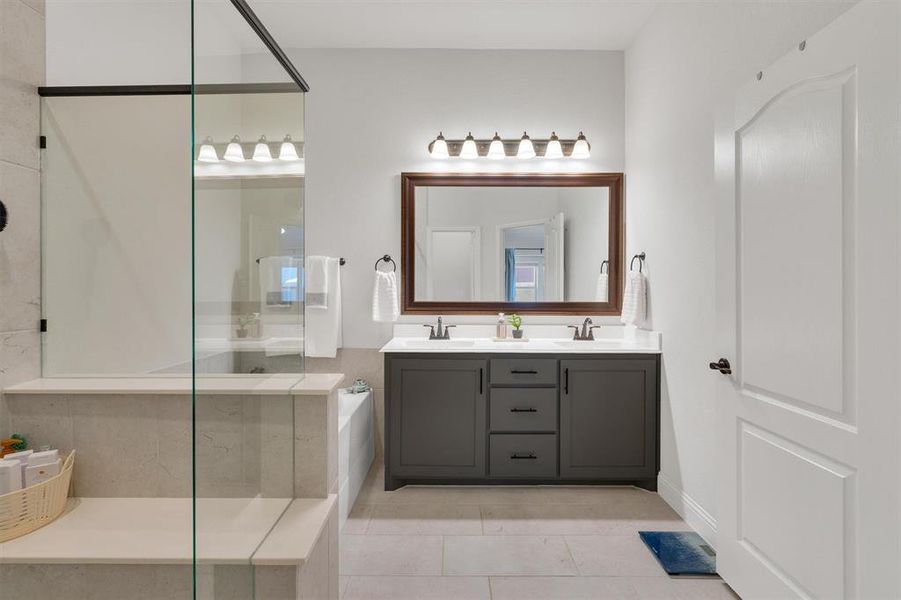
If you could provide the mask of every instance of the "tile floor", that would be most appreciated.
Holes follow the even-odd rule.
[[[654,493],[627,487],[564,488],[548,487],[409,487],[393,492],[383,491],[383,467],[374,465],[343,531],[340,544],[341,600],[528,600],[649,599],[734,600],[738,597],[718,578],[675,579],[667,577],[637,536],[639,530],[687,530],[687,525]]]

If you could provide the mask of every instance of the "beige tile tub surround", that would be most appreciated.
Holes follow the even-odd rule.
[[[686,580],[668,577],[637,536],[640,530],[685,530],[690,529],[657,494],[631,487],[479,486],[409,486],[389,493],[382,490],[383,466],[376,464],[371,471],[357,502],[342,531],[340,567],[344,600],[483,599],[487,600],[688,599],[733,600],[737,598],[719,578]]]
[[[344,373],[346,377],[344,385],[349,385],[358,378],[364,379],[372,386],[375,411],[375,455],[377,460],[383,457],[384,445],[383,433],[384,429],[384,355],[376,348],[343,348],[338,350],[336,358],[305,358],[304,367],[307,373]]]

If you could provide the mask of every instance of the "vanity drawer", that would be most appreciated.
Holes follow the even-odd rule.
[[[489,440],[490,461],[489,466],[489,478],[555,478],[557,474],[557,436],[553,434],[492,434]]]
[[[490,380],[492,384],[557,384],[557,359],[539,359],[527,357],[515,358],[494,359],[490,360]]]
[[[496,388],[490,391],[490,430],[497,432],[534,432],[538,431],[555,432],[557,428],[557,388]]]

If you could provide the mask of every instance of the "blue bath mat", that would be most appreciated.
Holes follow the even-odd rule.
[[[640,531],[639,536],[655,556],[668,575],[716,575],[715,551],[695,532],[660,532]]]

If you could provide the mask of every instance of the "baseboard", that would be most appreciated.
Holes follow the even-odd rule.
[[[672,507],[711,547],[716,548],[716,521],[712,515],[661,472],[658,476],[658,493],[664,501]]]

